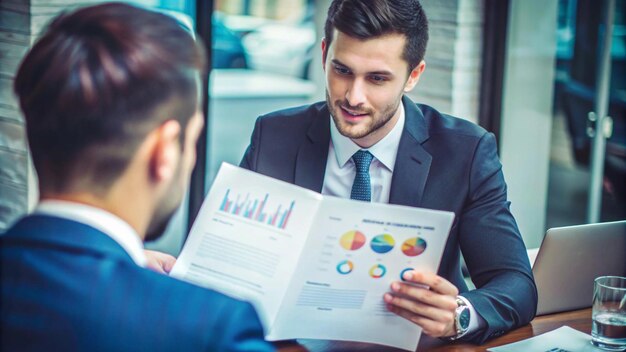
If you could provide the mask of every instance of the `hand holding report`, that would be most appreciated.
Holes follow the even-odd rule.
[[[223,164],[201,209],[171,275],[252,302],[259,312],[269,340],[300,338],[329,339],[371,342],[415,351],[421,332],[420,327],[388,311],[382,297],[393,281],[400,280],[404,272],[415,268],[436,273],[453,219],[454,213],[394,205],[362,202],[325,196],[309,190],[229,165]]]

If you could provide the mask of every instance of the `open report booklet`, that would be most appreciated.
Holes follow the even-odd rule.
[[[268,340],[303,338],[369,342],[410,350],[416,349],[421,333],[420,327],[388,311],[383,300],[384,293],[389,292],[391,282],[400,280],[404,271],[416,268],[433,272],[437,270],[453,219],[454,213],[387,204],[363,202],[326,196],[300,187],[227,164],[223,164],[201,208],[171,275],[253,303],[258,311]]]

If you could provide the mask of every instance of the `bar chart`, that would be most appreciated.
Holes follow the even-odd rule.
[[[269,193],[266,193],[262,200],[254,197],[247,193],[243,198],[241,194],[231,195],[231,189],[227,189],[219,209],[220,211],[272,226],[282,229],[285,229],[295,205],[295,201],[291,201],[289,206],[284,206],[284,204],[278,204],[274,211],[268,211],[268,207]]]

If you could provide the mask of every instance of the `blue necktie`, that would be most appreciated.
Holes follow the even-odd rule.
[[[371,188],[369,170],[373,157],[373,156],[369,151],[359,150],[352,157],[356,167],[356,173],[353,184],[350,197],[351,199],[369,202],[371,201]]]

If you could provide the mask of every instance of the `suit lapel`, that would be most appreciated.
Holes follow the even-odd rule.
[[[392,178],[389,203],[416,207],[421,205],[422,199],[432,160],[432,156],[423,148],[422,143],[426,141],[429,137],[426,123],[423,114],[411,100],[405,96],[403,100],[405,111],[405,124],[398,150]]]
[[[313,117],[313,121],[302,144],[300,145],[296,159],[295,172],[295,184],[317,192],[321,193],[324,179],[330,140],[330,115],[325,103],[322,108],[316,112],[316,116]]]

